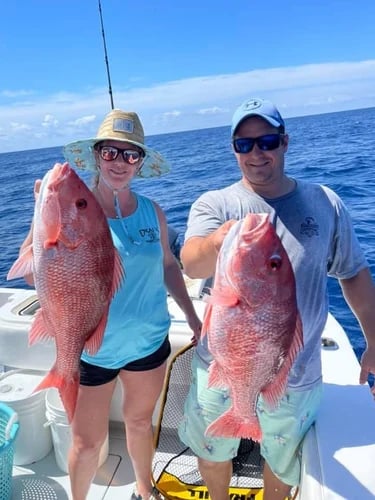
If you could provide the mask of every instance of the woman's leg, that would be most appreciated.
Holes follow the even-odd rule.
[[[72,500],[85,500],[92,481],[96,473],[100,450],[106,438],[108,431],[109,410],[113,392],[116,384],[116,378],[110,382],[102,385],[94,386],[84,386],[80,385],[79,390],[76,408],[71,427],[72,429],[72,446],[69,453],[69,471],[72,495]]]
[[[144,498],[148,498],[152,488],[151,478],[152,472],[152,462],[154,451],[152,421],[152,417],[155,406],[162,390],[166,368],[166,361],[162,365],[155,369],[144,371],[131,371],[121,370],[119,376],[123,386],[124,394],[124,400],[123,413],[126,432],[127,446],[132,463],[136,479],[138,494]]]

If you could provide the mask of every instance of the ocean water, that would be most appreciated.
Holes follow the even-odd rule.
[[[291,139],[286,159],[286,172],[294,177],[324,184],[336,191],[345,202],[352,216],[357,234],[375,278],[375,184],[374,180],[375,162],[374,158],[375,142],[375,108],[287,119],[286,126]],[[240,173],[230,147],[230,127],[220,127],[147,137],[147,143],[167,156],[173,167],[169,174],[160,178],[135,180],[134,187],[137,191],[151,197],[160,204],[166,213],[168,221],[179,233],[182,241],[190,205],[204,191],[223,187],[239,179]],[[33,214],[33,181],[41,176],[58,161],[62,161],[62,147],[57,147],[0,154],[0,239],[1,243],[0,262],[0,287],[27,287],[23,280],[6,281],[6,275],[11,265],[17,257],[19,247],[27,233]],[[331,279],[329,283],[330,310],[345,328],[357,357],[363,352],[365,341],[356,320],[342,297],[341,290],[336,280]],[[83,176],[89,184],[91,178]]]

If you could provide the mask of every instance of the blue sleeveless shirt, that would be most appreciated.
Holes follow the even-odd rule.
[[[121,219],[108,219],[114,244],[118,250],[122,259],[125,271],[125,278],[120,289],[115,295],[111,303],[105,332],[102,344],[98,352],[94,355],[89,355],[84,351],[81,359],[91,364],[114,369],[122,367],[128,363],[150,355],[159,348],[167,336],[170,325],[170,318],[167,305],[167,292],[164,281],[163,252],[160,240],[160,231],[158,217],[154,206],[151,200],[140,195],[135,195],[137,199],[137,210],[129,216]]]

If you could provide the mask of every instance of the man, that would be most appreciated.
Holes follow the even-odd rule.
[[[221,190],[206,192],[192,205],[181,258],[185,272],[192,278],[207,278],[214,275],[218,252],[230,227],[249,212],[268,213],[289,256],[296,278],[297,302],[303,325],[304,347],[297,357],[289,374],[287,390],[278,407],[272,411],[264,405],[261,396],[258,402],[258,416],[262,431],[261,452],[265,460],[264,476],[264,500],[283,500],[290,492],[291,486],[298,485],[300,478],[300,446],[305,434],[314,421],[320,404],[322,383],[320,349],[320,338],[328,315],[327,276],[339,279],[346,300],[359,322],[367,341],[367,348],[362,356],[360,382],[365,384],[369,373],[375,373],[375,289],[367,263],[354,232],[349,214],[341,199],[331,190],[326,187],[289,177],[284,172],[284,158],[288,148],[288,136],[285,132],[285,123],[278,110],[271,102],[261,99],[249,99],[234,112],[231,129],[233,150],[242,174],[241,180]],[[186,401],[184,418],[179,430],[180,438],[197,454],[200,471],[209,491],[212,500],[228,500],[228,487],[232,472],[231,460],[236,455],[239,439],[210,437],[204,434],[209,424],[223,413],[223,397],[219,389],[207,388],[207,370],[212,357],[208,349],[207,336],[198,343],[192,367],[194,376],[192,386]]]

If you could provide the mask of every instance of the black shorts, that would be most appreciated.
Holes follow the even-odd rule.
[[[105,384],[115,379],[121,370],[136,371],[146,371],[154,369],[162,365],[171,353],[171,348],[169,340],[167,336],[166,338],[160,347],[153,353],[141,359],[133,361],[118,369],[109,369],[90,364],[82,360],[80,362],[80,384],[87,386],[96,386]]]

